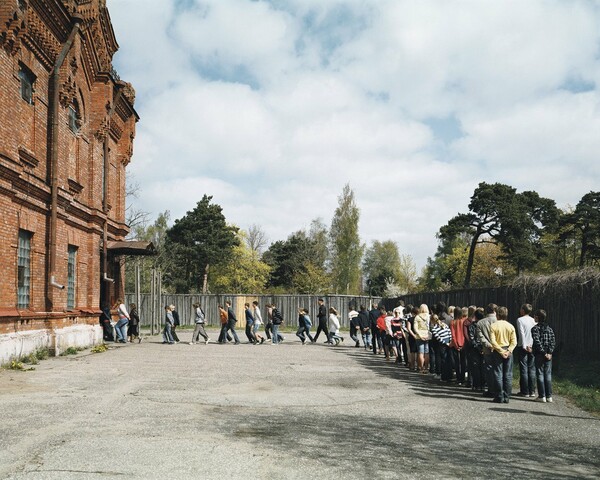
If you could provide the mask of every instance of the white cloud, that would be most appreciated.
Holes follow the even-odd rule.
[[[509,183],[520,190],[533,189],[558,201],[559,205],[575,204],[586,191],[598,188],[600,173],[596,157],[599,147],[600,62],[597,57],[600,38],[600,9],[586,1],[551,2],[542,0],[493,2],[441,0],[330,1],[305,0],[273,1],[217,0],[174,1],[111,0],[109,7],[121,49],[116,59],[119,71],[138,91],[137,109],[141,115],[131,169],[143,189],[136,206],[155,214],[168,208],[176,219],[194,206],[205,192],[222,205],[228,220],[244,228],[255,223],[263,226],[272,240],[282,239],[320,215],[328,224],[344,184],[350,182],[362,213],[361,232],[364,241],[392,239],[421,266],[436,249],[435,232],[453,215],[466,209],[470,195],[480,181]],[[448,118],[456,127],[445,128]]]

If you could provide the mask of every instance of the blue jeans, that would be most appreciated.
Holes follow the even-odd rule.
[[[528,352],[519,347],[518,346],[519,354],[520,388],[520,393],[530,395],[534,393],[535,389],[535,380],[536,372],[535,361],[533,353]]]
[[[226,332],[230,330],[234,340],[236,344],[239,344],[240,342],[236,332],[235,329],[236,322],[232,320],[229,320],[226,325]]]
[[[417,353],[425,354],[429,354],[429,341],[417,340],[416,339]]]
[[[119,341],[126,342],[127,334],[127,326],[129,322],[127,318],[121,318],[123,319],[119,319],[119,320],[115,326],[116,335],[117,337],[117,341]]]
[[[300,338],[302,342],[304,342],[308,339],[312,342],[314,342],[314,338],[310,335],[310,327],[308,327],[304,325],[299,325],[296,335]]]
[[[370,331],[365,331],[367,332],[363,332],[362,335],[363,342],[366,348],[370,347],[371,343],[371,335]]]
[[[504,401],[508,401],[512,392],[512,381],[513,373],[512,375],[513,359],[511,354],[508,358],[504,358],[498,353],[493,351],[492,358],[492,363],[495,391],[495,398]]]
[[[166,322],[163,332],[163,341],[169,343],[174,343],[174,341],[171,330],[172,328],[171,324],[167,323]]]
[[[540,398],[545,397],[552,397],[552,360],[547,360],[543,354],[535,354],[535,365],[537,380],[538,395]]]
[[[280,340],[279,329],[279,324],[273,324],[272,329],[272,335],[273,343],[275,344],[279,344]]]

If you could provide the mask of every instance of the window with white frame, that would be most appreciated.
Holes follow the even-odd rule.
[[[32,233],[25,230],[19,230],[18,238],[17,279],[17,308],[28,308],[30,305],[30,291],[31,269],[31,245]]]
[[[75,309],[76,287],[76,275],[77,247],[69,244],[68,249],[68,267],[67,290],[67,309]]]

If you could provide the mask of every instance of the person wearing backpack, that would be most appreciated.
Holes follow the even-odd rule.
[[[272,344],[277,346],[281,342],[282,338],[279,332],[280,325],[282,325],[284,321],[283,316],[277,308],[275,304],[272,304],[272,320],[273,324],[272,331]]]
[[[190,345],[197,344],[200,335],[204,338],[204,343],[208,344],[210,339],[205,330],[205,314],[199,303],[195,303],[193,306],[195,313],[195,327]]]

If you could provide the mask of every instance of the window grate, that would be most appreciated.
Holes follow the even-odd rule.
[[[75,300],[76,278],[76,270],[77,248],[76,246],[69,245],[68,250],[68,271],[67,294],[67,309],[75,309]]]
[[[32,233],[24,230],[19,230],[18,243],[18,274],[17,279],[18,283],[17,290],[17,304],[18,308],[28,308],[30,305],[30,285],[31,273],[30,269],[31,259],[31,241]]]

